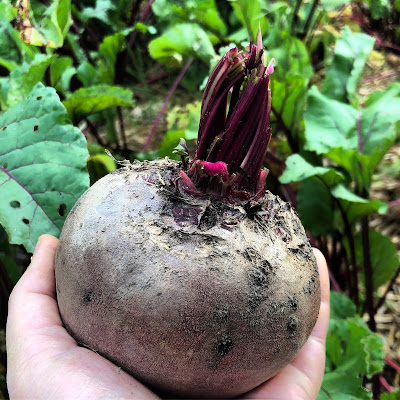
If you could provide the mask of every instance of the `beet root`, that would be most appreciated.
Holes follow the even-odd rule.
[[[98,352],[159,393],[175,396],[217,398],[237,396],[257,386],[276,374],[295,357],[307,339],[317,319],[320,302],[319,277],[315,259],[301,223],[290,205],[268,192],[261,200],[232,205],[205,197],[199,198],[182,195],[176,187],[179,165],[169,160],[131,164],[101,179],[81,197],[66,220],[61,236],[56,258],[57,299],[64,325],[78,343]]]

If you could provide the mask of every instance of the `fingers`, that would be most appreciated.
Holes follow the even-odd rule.
[[[58,243],[58,239],[49,235],[40,236],[33,255],[30,265],[16,286],[16,291],[21,295],[30,293],[43,294],[55,298],[55,288],[54,263],[55,255]]]
[[[21,352],[34,350],[32,343],[40,336],[45,335],[56,328],[60,329],[62,326],[55,297],[55,287],[54,262],[58,239],[49,235],[43,235],[39,239],[30,265],[15,287],[9,299],[9,309],[7,325],[7,345],[8,359],[10,363],[15,362],[19,359]]]
[[[328,328],[329,320],[329,308],[330,286],[329,274],[327,264],[325,258],[321,252],[317,249],[313,248],[314,254],[316,258],[319,271],[320,282],[321,288],[321,303],[320,310],[317,322],[310,336],[323,342],[324,344]]]

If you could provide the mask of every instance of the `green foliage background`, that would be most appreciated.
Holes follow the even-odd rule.
[[[333,240],[341,250],[337,254],[319,245],[329,260],[346,256],[330,266],[331,272],[350,299],[336,292],[332,293],[331,319],[328,333],[326,374],[318,399],[369,399],[373,392],[364,389],[383,368],[383,341],[374,331],[373,307],[379,301],[378,288],[392,279],[399,267],[397,250],[390,238],[368,226],[369,215],[387,213],[388,204],[370,197],[371,182],[384,155],[400,138],[400,83],[396,82],[365,97],[358,90],[372,49],[382,49],[382,41],[393,44],[393,50],[400,41],[400,3],[380,0],[351,2],[344,0],[301,1],[237,0],[142,1],[138,0],[53,0],[50,4],[37,0],[11,2],[0,0],[0,224],[5,229],[0,231],[0,295],[3,302],[9,294],[5,288],[14,285],[26,266],[16,255],[31,253],[39,236],[44,233],[59,235],[66,217],[80,195],[92,184],[118,165],[103,152],[109,148],[117,159],[150,159],[167,156],[179,158],[173,151],[183,137],[190,150],[194,149],[200,115],[201,89],[219,58],[231,47],[245,48],[261,26],[266,57],[275,59],[275,71],[271,78],[273,139],[271,145],[272,158],[265,159],[270,171],[269,187],[284,196],[289,186],[296,196],[290,198],[315,246]],[[133,148],[127,135],[127,125],[140,126],[140,117],[135,117],[135,111],[156,104],[155,92],[163,92],[165,108],[170,100],[166,92],[172,87],[172,106],[166,113],[162,137],[151,147]],[[180,103],[174,89],[179,84],[185,99]],[[0,358],[0,391],[6,392]],[[360,315],[366,307],[369,314],[368,326]],[[364,25],[356,19],[355,6],[363,16]],[[173,84],[182,69],[188,69],[182,79]],[[382,395],[382,399],[400,398],[396,393]],[[380,26],[379,41],[370,33]],[[366,256],[365,247],[370,249],[370,256]]]

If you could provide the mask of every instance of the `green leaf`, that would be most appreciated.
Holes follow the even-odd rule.
[[[21,276],[21,270],[18,266],[15,261],[15,246],[9,244],[7,234],[4,228],[0,224],[0,260],[4,266],[11,281],[14,286]]]
[[[305,114],[305,134],[306,142],[305,147],[307,150],[314,151],[319,154],[326,154],[331,150],[336,148],[353,149],[358,149],[356,125],[357,117],[357,111],[351,106],[329,98],[320,93],[314,85],[310,90],[308,96],[308,105]]]
[[[299,181],[302,181],[313,176],[318,176],[329,186],[335,185],[340,181],[344,179],[343,174],[339,172],[332,168],[322,167],[318,166],[314,166],[308,162],[298,154],[293,154],[287,158],[286,163],[286,168],[284,172],[279,179],[283,183],[287,183]]]
[[[94,86],[87,88],[82,88],[76,91],[66,100],[62,102],[66,108],[71,119],[74,119],[79,116],[87,116],[107,109],[111,107],[120,106],[133,106],[132,93],[130,90],[114,86],[100,85],[98,86]]]
[[[336,292],[331,292],[331,311],[328,334],[326,340],[327,358],[326,369],[320,393],[317,399],[370,399],[372,395],[362,389],[362,379],[364,375],[370,377],[374,374],[382,371],[384,354],[383,349],[383,342],[380,336],[371,332],[362,318],[357,315],[354,304],[346,297]]]
[[[25,43],[20,39],[19,34],[11,25],[8,18],[6,16],[9,8],[12,9],[11,5],[1,4],[0,2],[0,66],[2,66],[10,71],[16,68],[25,61],[29,61],[33,59],[35,54],[37,53],[37,49]]]
[[[328,11],[333,11],[340,8],[345,5],[350,3],[350,0],[322,0],[322,2],[321,2],[324,9]]]
[[[334,210],[334,204],[333,199],[327,187],[320,181],[314,178],[304,180],[297,194],[297,211],[302,222],[306,230],[310,231],[314,236],[325,235],[329,234],[335,231],[333,224]]]
[[[185,59],[193,57],[201,60],[208,64],[215,54],[213,46],[207,34],[199,25],[190,23],[182,23],[173,26],[163,33],[163,35],[153,40],[149,43],[149,51],[151,56],[161,63],[175,67],[181,66]]]
[[[368,99],[366,108],[358,111],[350,105],[329,98],[321,94],[314,86],[309,92],[307,109],[305,113],[305,149],[326,155],[339,165],[346,169],[357,184],[359,190],[369,189],[370,181],[376,167],[390,146],[394,143],[396,136],[396,125],[400,119],[400,84],[394,84],[383,92],[375,93]]]
[[[369,55],[373,48],[375,42],[374,38],[368,35],[360,33],[352,33],[347,26],[342,31],[342,37],[336,43],[334,57],[330,65],[328,65],[326,72],[326,78],[322,89],[322,93],[331,98],[340,101],[354,100],[358,83],[363,71]]]
[[[92,185],[98,180],[109,173],[117,168],[115,161],[106,154],[98,154],[92,155],[88,158],[87,163],[87,167],[89,172],[90,178],[90,184]]]
[[[19,27],[24,37],[24,41],[36,46],[44,46],[52,48],[59,48],[63,46],[64,39],[66,36],[72,23],[71,14],[71,0],[54,0],[41,16],[40,23],[36,24],[30,9],[30,2],[26,2],[26,8],[22,11],[25,15],[26,21]],[[38,7],[42,7],[41,3]]]
[[[254,0],[250,1],[246,0],[229,0],[230,3],[234,11],[236,16],[242,24],[247,30],[249,38],[254,43],[256,42],[256,38],[257,32],[260,26],[262,32],[269,32],[269,26],[268,19],[264,17],[268,10],[264,10],[264,2],[261,0]]]
[[[50,67],[50,75],[51,85],[58,91],[64,95],[69,94],[70,82],[72,78],[76,73],[76,69],[73,66],[73,60],[69,57],[60,57],[53,62]]]
[[[110,22],[108,14],[110,10],[114,10],[115,6],[111,0],[96,0],[95,7],[85,7],[82,11],[81,18],[84,23],[87,23],[90,19],[95,18],[105,23],[106,24],[110,24]]]
[[[388,207],[386,203],[382,201],[374,199],[365,199],[355,194],[340,183],[331,189],[332,195],[339,199],[350,223],[353,223],[361,217],[375,212],[382,214],[386,213]]]
[[[91,64],[87,61],[83,61],[79,66],[77,70],[77,75],[80,81],[82,82],[85,87],[94,86],[98,80],[98,70]]]
[[[11,72],[10,77],[0,82],[0,96],[1,106],[3,110],[14,106],[24,99],[38,82],[42,80],[45,73],[50,64],[57,58],[57,55],[49,56],[50,55],[37,54],[31,64],[25,63]]]
[[[382,371],[384,364],[384,360],[383,341],[381,337],[377,335],[370,335],[360,340],[360,343],[364,346],[364,350],[366,354],[366,368],[367,366],[366,374],[367,378],[371,379],[373,375]]]
[[[371,264],[373,272],[372,276],[374,289],[376,291],[381,286],[388,282],[394,275],[399,265],[399,261],[396,247],[389,238],[370,228],[369,233],[370,248],[371,260]],[[363,265],[364,261],[362,240],[361,233],[355,236],[356,259],[358,264]]]
[[[380,399],[383,400],[400,400],[400,390],[396,390],[396,391],[389,393],[382,393]]]
[[[362,143],[363,153],[371,156],[371,168],[374,169],[382,159],[386,152],[394,143],[399,134],[397,124],[400,119],[400,83],[394,83],[388,87],[385,91],[376,91],[369,96],[366,102],[366,108],[362,111],[361,120]]]
[[[117,58],[118,54],[122,51],[125,38],[125,35],[121,33],[116,33],[116,34],[105,37],[103,41],[99,47],[98,78],[99,82],[111,85],[114,83],[115,77],[115,71]]]
[[[184,137],[184,130],[176,130],[172,131],[168,131],[165,135],[165,137],[162,141],[160,145],[158,155],[159,157],[163,157],[167,156],[171,158],[176,160],[180,160],[180,158],[178,154],[174,154],[173,150],[174,150],[179,143],[180,139]]]
[[[361,381],[356,377],[354,373],[350,375],[346,372],[339,372],[335,371],[325,373],[321,389],[316,400],[332,400],[330,399],[339,400],[368,400],[372,398],[370,393],[363,389]]]
[[[156,0],[152,5],[153,12],[159,19],[166,22],[171,25],[182,22],[195,22],[200,24],[204,28],[220,35],[225,35],[227,30],[225,23],[221,18],[214,0],[194,0],[183,2],[171,2],[167,0]]]
[[[39,236],[46,233],[59,236],[66,216],[82,193],[88,188],[89,180],[85,167],[88,154],[86,147],[86,141],[82,133],[68,121],[67,114],[54,89],[45,87],[39,82],[26,99],[0,116],[0,224],[4,226],[9,236],[10,243],[24,245],[27,251],[32,252]]]
[[[357,316],[356,315],[356,307],[352,301],[347,297],[337,292],[332,291],[330,294],[330,319],[345,319]]]
[[[276,79],[282,82],[288,82],[288,75],[298,75],[307,80],[311,78],[313,74],[313,70],[308,52],[303,42],[289,34],[289,32],[280,30],[278,28],[274,28],[268,37],[267,49],[268,47],[268,59],[274,57],[276,61],[274,65],[276,68],[272,77],[271,80]]]
[[[383,14],[383,5],[382,3],[386,4],[388,7],[388,3],[386,1],[378,0],[366,0],[366,5],[367,3],[370,12],[373,19],[378,19],[382,18]]]
[[[307,81],[302,75],[297,75],[287,74],[285,82],[281,82],[273,77],[270,82],[271,93],[273,93],[272,100],[272,118],[277,119],[279,117],[286,127],[293,132],[300,124],[303,119],[303,114],[307,91]]]

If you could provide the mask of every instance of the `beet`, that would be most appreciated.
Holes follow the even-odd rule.
[[[261,44],[257,42],[246,55],[233,48],[225,55],[211,76],[204,94],[198,144],[194,159],[190,161],[184,142],[180,144],[181,163],[166,159],[125,165],[94,184],[78,201],[68,216],[62,232],[56,258],[57,300],[64,325],[77,342],[101,354],[160,394],[171,396],[217,398],[237,396],[255,387],[275,375],[296,356],[310,334],[318,316],[320,301],[320,286],[316,261],[302,225],[292,207],[264,189],[266,172],[260,169],[269,140],[270,91],[268,87],[270,68],[264,66]],[[227,97],[231,88],[230,107],[226,113]]]

